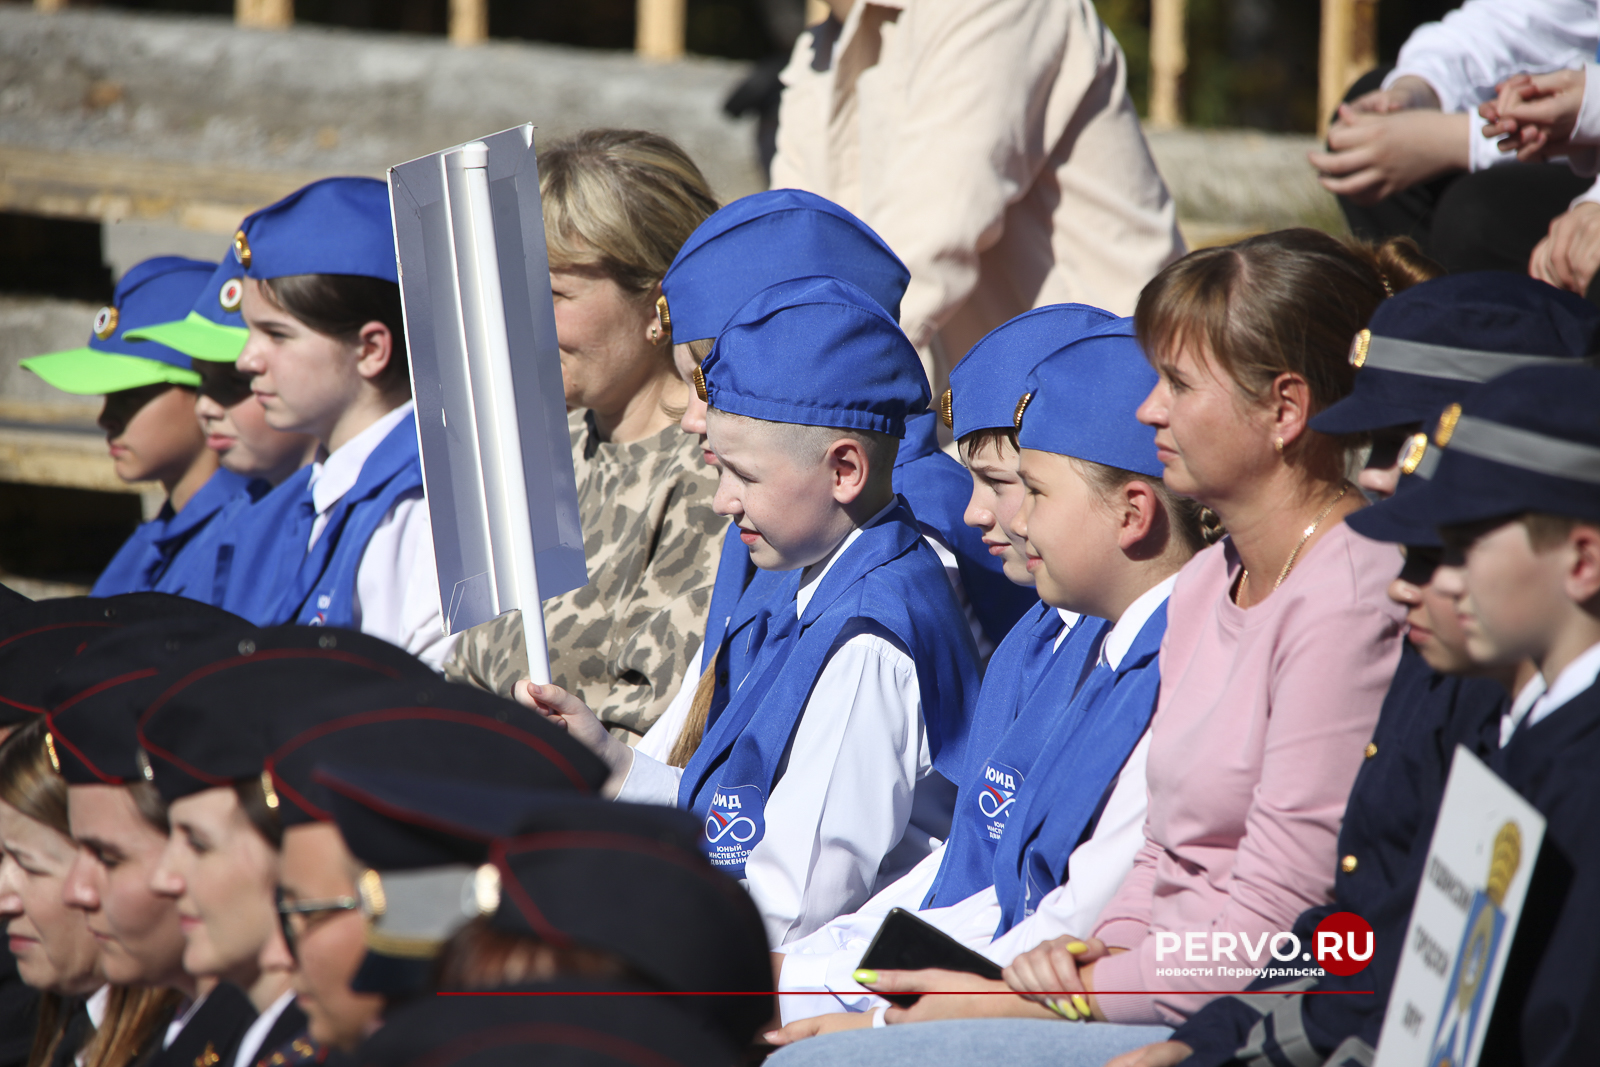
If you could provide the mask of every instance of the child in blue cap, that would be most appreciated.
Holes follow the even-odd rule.
[[[217,287],[217,305],[230,315],[236,309],[249,334],[237,360],[271,428],[315,438],[324,458],[288,478],[241,519],[234,544],[221,546],[218,567],[222,605],[262,626],[291,622],[352,628],[381,637],[437,665],[450,646],[441,626],[430,522],[422,485],[387,191],[383,182],[365,178],[332,178],[313,183],[245,219],[234,239],[232,262],[237,274]],[[237,341],[237,327],[192,312],[181,332],[212,341],[221,356]]]
[[[118,552],[92,588],[94,597],[146,591],[183,592],[188,569],[204,552],[203,533],[230,498],[244,487],[248,480],[218,467],[216,454],[208,449],[195,416],[195,390],[201,381],[186,354],[161,344],[128,339],[137,328],[169,318],[189,306],[216,265],[177,257],[155,257],[132,267],[117,284],[112,303],[97,312],[86,347],[28,358],[20,364],[57,388],[76,394],[106,394],[99,425],[105,430],[118,476],[128,482],[159,481],[169,497],[156,518],[140,526]]]
[[[693,812],[706,828],[702,846],[716,866],[747,882],[775,946],[805,935],[916,865],[948,831],[959,752],[978,689],[975,648],[942,566],[890,483],[894,456],[907,419],[925,410],[929,392],[915,352],[892,318],[865,292],[843,281],[804,278],[759,292],[728,324],[695,379],[710,413],[707,438],[722,471],[714,508],[734,519],[756,566],[783,576],[748,623],[723,635],[721,650],[738,643],[752,664],[737,687],[716,679],[704,737],[685,769],[674,768],[612,740],[583,705],[554,687],[520,687],[518,697],[559,719],[608,761],[618,799],[675,804]]]
[[[1054,609],[1087,617],[1070,631],[1040,629],[1032,651],[1040,662],[1017,679],[985,678],[986,708],[990,683],[1011,684],[996,697],[1011,704],[999,737],[963,785],[957,816],[938,876],[922,905],[923,918],[1003,964],[1046,939],[1089,928],[1131,867],[1144,837],[1146,732],[1159,686],[1157,655],[1165,628],[1165,604],[1179,569],[1204,543],[1197,506],[1166,491],[1152,433],[1134,415],[1156,379],[1125,318],[1092,328],[1046,358],[1028,374],[1020,401],[1012,400],[1026,498],[1008,526],[1019,537],[1042,599]],[[781,989],[810,972],[857,1011],[870,1006],[854,982],[889,988],[938,988],[935,977],[856,971],[852,982],[844,965],[860,955],[873,931],[860,928],[839,938],[830,960],[797,960],[796,974],[780,976]],[[781,1034],[784,1042],[821,1031],[867,1025],[870,1017],[859,1015],[799,1023]],[[1015,328],[1020,340],[1037,342],[1046,312],[1035,311]],[[953,372],[951,408],[976,400]],[[969,358],[1005,337],[991,334]],[[1077,1010],[1064,1000],[1058,1010],[1071,1019]]]
[[[876,233],[845,209],[812,193],[790,188],[749,195],[726,206],[707,219],[683,246],[661,284],[664,293],[657,305],[681,375],[692,385],[692,375],[731,316],[756,292],[778,282],[810,276],[837,278],[859,286],[896,320],[909,277],[906,268]],[[978,534],[963,521],[969,483],[958,465],[939,450],[936,415],[931,412],[910,419],[893,470],[894,489],[906,498],[942,560],[972,625],[984,661],[1021,615],[1037,602],[1027,591],[1007,582],[997,560],[986,551]],[[756,574],[737,538],[726,539],[713,598],[707,645],[715,646],[732,604]],[[705,404],[692,395],[681,421],[685,431],[705,437]]]

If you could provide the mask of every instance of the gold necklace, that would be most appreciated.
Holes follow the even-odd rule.
[[[1342,488],[1305,529],[1302,536],[1283,566],[1273,586],[1274,591],[1281,586],[1295,564],[1299,553],[1320,524],[1347,493],[1351,485],[1347,480]],[[1248,583],[1249,575],[1248,569],[1244,569],[1241,576],[1240,593],[1242,594]]]

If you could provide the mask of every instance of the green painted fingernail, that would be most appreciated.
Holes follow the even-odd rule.
[[[876,984],[880,978],[875,970],[862,968],[857,970],[853,974],[853,980],[862,985],[869,985]]]

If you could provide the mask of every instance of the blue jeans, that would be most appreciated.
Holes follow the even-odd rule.
[[[1024,1019],[969,1019],[895,1025],[874,1030],[853,1030],[811,1038],[779,1050],[766,1062],[771,1067],[970,1067],[975,1064],[1003,1063],[1010,1067],[1099,1067],[1118,1054],[1169,1038],[1172,1031],[1166,1027]]]

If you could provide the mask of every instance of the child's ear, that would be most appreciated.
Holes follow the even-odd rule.
[[[1593,605],[1592,610],[1600,610],[1600,527],[1592,524],[1580,523],[1573,528],[1569,535],[1569,544],[1573,552],[1571,565],[1566,580],[1567,594],[1577,605]]]
[[[839,438],[829,446],[825,462],[829,468],[835,501],[843,505],[851,504],[866,490],[870,474],[870,465],[864,449],[859,441],[852,438]]]
[[[1149,483],[1135,479],[1127,482],[1119,489],[1117,501],[1121,510],[1121,520],[1118,536],[1118,547],[1133,558],[1142,558],[1159,553],[1161,546],[1146,545],[1152,535],[1162,527],[1165,521],[1164,509],[1158,494]]]
[[[370,382],[377,378],[388,366],[393,354],[394,339],[388,325],[374,319],[361,327],[357,339],[357,370],[361,377]]]

